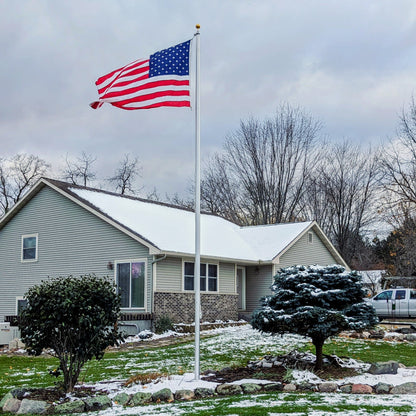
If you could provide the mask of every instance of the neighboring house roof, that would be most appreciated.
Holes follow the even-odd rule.
[[[43,187],[48,186],[134,238],[150,248],[150,254],[170,254],[195,255],[194,244],[195,216],[192,210],[171,205],[113,193],[101,190],[74,185],[59,181],[43,178],[0,220],[0,229]],[[241,227],[214,214],[201,213],[201,256],[252,262],[278,263],[279,257],[309,230],[313,228],[336,260],[347,267],[344,261],[319,227],[314,221],[268,225]]]

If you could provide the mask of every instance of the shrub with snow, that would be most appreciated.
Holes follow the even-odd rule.
[[[316,349],[316,362],[315,369],[322,369],[322,348],[325,340],[345,330],[361,330],[372,327],[378,322],[373,305],[363,301],[365,294],[362,285],[361,276],[354,271],[348,272],[341,265],[322,266],[312,265],[310,266],[295,266],[281,269],[274,279],[274,283],[271,287],[273,294],[262,298],[262,306],[253,313],[252,322],[253,327],[263,332],[272,333],[293,333],[310,337]]]

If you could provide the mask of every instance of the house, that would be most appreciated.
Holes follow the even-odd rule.
[[[43,177],[0,221],[0,321],[16,314],[25,303],[24,295],[28,288],[50,277],[90,274],[112,278],[122,294],[122,319],[137,329],[149,327],[152,320],[167,315],[175,322],[192,322],[194,318],[194,212],[170,205],[79,186]],[[346,264],[317,224],[313,221],[284,224],[241,227],[216,215],[202,213],[201,218],[201,316],[203,321],[238,319],[239,313],[249,315],[259,304],[259,299],[270,292],[273,276],[279,268],[297,264]]]

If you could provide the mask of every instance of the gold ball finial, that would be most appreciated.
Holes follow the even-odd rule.
[[[196,24],[196,29],[199,30],[200,29],[200,25],[198,24]]]

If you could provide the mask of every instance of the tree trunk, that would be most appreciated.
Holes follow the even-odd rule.
[[[316,361],[314,369],[315,371],[320,370],[322,369],[323,363],[323,347],[324,341],[321,341],[313,340],[313,343],[315,347],[316,351]]]

